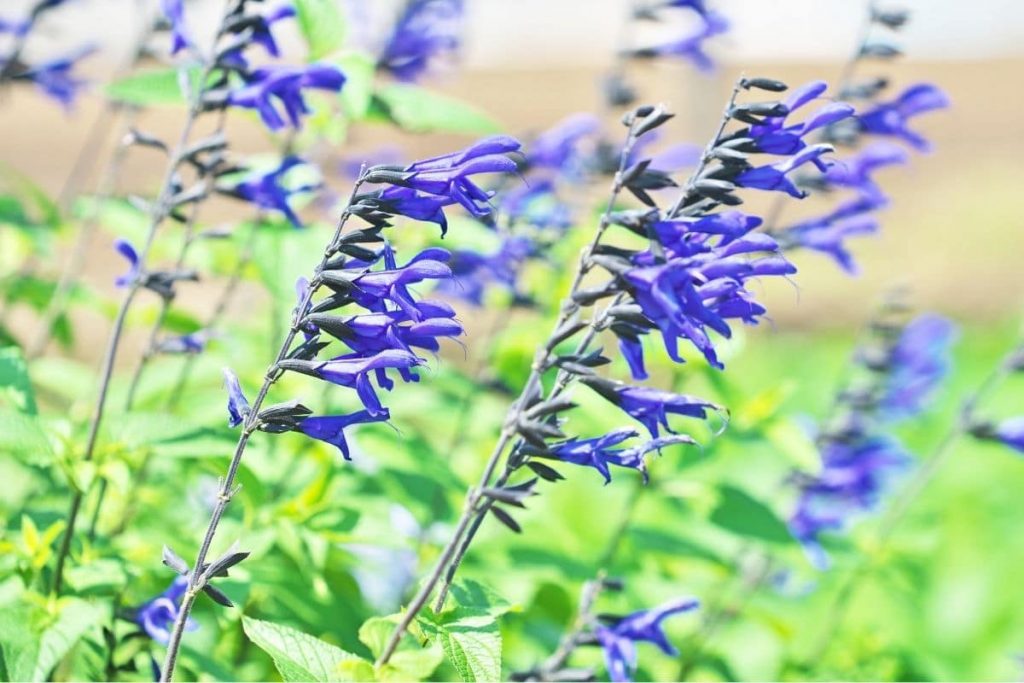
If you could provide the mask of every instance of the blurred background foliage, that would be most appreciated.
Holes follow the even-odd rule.
[[[500,642],[500,675],[527,669],[550,654],[575,616],[581,588],[601,566],[626,580],[624,592],[602,596],[601,611],[627,612],[683,594],[701,597],[702,611],[668,623],[669,636],[683,654],[676,660],[641,650],[640,680],[1007,680],[1019,677],[1024,641],[1019,579],[1024,552],[1021,460],[1000,447],[962,439],[889,544],[879,544],[875,517],[826,542],[835,564],[825,573],[812,568],[784,525],[796,494],[786,483],[793,469],[814,469],[817,456],[807,426],[823,419],[878,294],[897,283],[909,287],[914,304],[952,315],[960,325],[952,376],[926,415],[900,427],[899,435],[918,458],[930,455],[957,416],[961,400],[1020,337],[1019,118],[1005,116],[1017,91],[991,92],[985,81],[1018,71],[1019,59],[980,63],[921,61],[895,66],[894,80],[930,78],[951,92],[954,110],[927,123],[938,152],[890,175],[893,204],[878,238],[857,248],[864,275],[850,280],[813,254],[802,254],[794,283],[772,283],[763,294],[774,321],[722,344],[726,373],[711,370],[696,353],[681,368],[649,353],[652,384],[709,398],[730,408],[728,425],[685,424],[702,447],[669,449],[651,463],[651,483],[643,488],[635,472],[617,471],[607,487],[593,471],[576,471],[530,500],[520,535],[488,522],[461,572],[468,593],[481,584],[497,595],[487,603],[500,618],[487,643]],[[310,223],[300,232],[277,218],[254,219],[233,204],[214,205],[203,227],[238,224],[229,239],[199,242],[189,258],[205,281],[184,287],[165,329],[184,334],[201,329],[240,252],[250,243],[253,253],[224,328],[194,362],[193,380],[170,413],[166,402],[186,360],[160,357],[144,376],[133,412],[110,411],[94,462],[80,461],[100,346],[115,310],[112,278],[122,268],[107,245],[117,236],[140,239],[147,217],[128,202],[84,196],[61,207],[59,185],[102,97],[147,107],[142,120],[155,132],[173,131],[181,100],[173,68],[154,66],[98,92],[71,115],[50,111],[25,92],[5,93],[0,115],[4,135],[0,225],[3,325],[0,329],[0,513],[0,674],[7,678],[103,679],[113,670],[107,655],[114,640],[119,678],[146,679],[155,645],[117,614],[164,591],[171,575],[159,564],[164,542],[190,557],[236,437],[226,426],[220,368],[230,364],[249,388],[258,385],[294,305],[294,279],[309,270],[331,225],[320,205],[304,207]],[[460,309],[468,334],[423,371],[423,380],[388,396],[392,424],[361,426],[352,438],[353,461],[342,462],[333,448],[292,435],[254,439],[239,476],[242,487],[217,543],[240,539],[253,557],[219,585],[239,608],[227,611],[200,600],[181,662],[188,675],[223,680],[264,680],[278,678],[260,621],[289,626],[362,657],[372,658],[380,629],[370,618],[397,612],[432,563],[533,356],[551,327],[573,263],[595,220],[588,212],[549,255],[552,266],[533,264],[523,280],[537,307],[509,309],[506,294],[492,292],[482,309]],[[348,191],[340,160],[361,160],[387,140],[408,160],[495,131],[536,131],[572,110],[592,108],[600,64],[474,68],[427,86],[394,83],[375,75],[369,54],[348,47],[338,18],[337,32],[306,26],[308,56],[336,59],[350,79],[339,99],[322,97],[296,145],[330,161],[327,186],[340,196]],[[725,89],[739,69],[793,81],[834,74],[836,65],[727,62],[713,77],[658,67],[635,75],[646,98],[679,102],[672,141],[706,138]],[[27,363],[21,351],[53,294],[62,256],[80,223],[94,216],[100,230],[48,353]],[[107,481],[109,500],[91,535],[77,544],[66,578],[72,595],[56,599],[43,591],[71,490],[93,491],[99,480]],[[134,310],[111,405],[122,405],[131,369],[159,307],[148,300]],[[581,395],[572,428],[595,435],[621,419],[607,403]],[[393,675],[449,680],[464,674],[452,661],[430,652]],[[356,407],[349,397],[288,376],[283,392],[347,411]],[[131,159],[119,189],[125,194],[151,187],[160,166],[142,152]],[[265,153],[278,145],[243,115],[232,114],[232,144]],[[985,415],[1013,415],[1024,402],[1024,380],[1017,376],[983,406]],[[446,246],[485,246],[493,235],[467,219],[453,219]],[[433,232],[402,233],[397,244],[405,252],[438,241]],[[171,261],[178,248],[174,229],[155,244],[154,260]],[[835,607],[850,575],[859,577],[841,612]],[[607,192],[600,184],[577,199],[585,207]],[[600,665],[597,649],[580,651],[576,663]],[[789,39],[813,33],[813,26],[798,25]]]

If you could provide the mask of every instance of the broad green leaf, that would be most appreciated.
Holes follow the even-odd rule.
[[[345,41],[346,27],[340,4],[337,0],[295,0],[296,16],[299,28],[308,47],[310,61],[317,60],[341,48]]]
[[[181,86],[182,79],[177,68],[160,68],[141,72],[126,77],[109,84],[105,90],[107,97],[121,103],[144,106],[161,105],[181,105],[188,102]],[[185,73],[190,83],[198,77],[198,70],[194,69]]]
[[[730,486],[720,486],[719,491],[719,500],[710,517],[711,522],[728,531],[739,535],[754,538],[771,543],[786,544],[792,543],[793,539],[787,527],[768,506],[741,490]]]
[[[452,585],[450,591],[451,597],[459,607],[471,612],[481,612],[496,617],[506,613],[512,609],[510,603],[490,588],[472,580],[460,580]]]
[[[19,349],[14,347],[0,349],[0,409],[13,409],[31,415],[37,414],[37,407],[26,363]]]
[[[351,673],[364,674],[367,668],[357,665],[364,660],[333,645],[292,628],[249,617],[243,616],[242,621],[244,631],[251,641],[270,655],[284,681],[332,681],[359,680],[363,676],[351,677]]]
[[[49,464],[54,456],[54,452],[46,432],[37,417],[0,408],[0,454],[7,456],[13,456],[29,464],[40,465]]]
[[[453,621],[446,621],[436,626],[436,635],[448,660],[457,671],[464,681],[496,681],[501,679],[501,660],[502,644],[499,626],[493,615],[481,613],[479,614],[468,614]]]
[[[17,605],[0,611],[0,646],[8,679],[18,681],[43,681],[48,679],[52,670],[80,639],[88,631],[103,620],[108,613],[108,608],[78,599],[68,598],[61,601],[56,619],[38,609],[24,605]]]
[[[395,627],[395,622],[394,618],[388,617],[372,617],[363,623],[360,628],[358,634],[359,640],[366,645],[374,657],[378,657],[383,650],[391,634]]]
[[[502,130],[502,126],[487,114],[469,103],[415,86],[403,84],[392,84],[378,90],[373,101],[378,113],[405,129],[416,133],[439,132],[451,132],[469,135],[493,134]]]
[[[376,671],[376,675],[379,680],[424,680],[443,662],[444,655],[435,643],[423,648],[408,632],[401,639],[399,646],[386,665]],[[385,647],[398,620],[399,614],[369,618],[359,629],[359,638],[368,648],[374,656],[378,657]],[[417,628],[417,624],[413,623],[413,629]]]

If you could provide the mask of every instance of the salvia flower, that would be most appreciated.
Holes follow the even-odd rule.
[[[909,87],[890,101],[882,102],[865,112],[858,114],[857,121],[861,130],[870,134],[895,137],[903,140],[919,151],[926,151],[930,149],[930,143],[922,136],[908,127],[912,118],[924,113],[948,107],[950,103],[948,96],[939,88],[929,83],[921,83]]]
[[[14,76],[14,80],[31,81],[45,94],[58,102],[65,107],[70,107],[81,89],[86,85],[86,81],[76,78],[71,72],[79,61],[94,52],[94,47],[85,47],[67,55],[33,65]]]
[[[971,434],[980,439],[998,442],[1024,455],[1024,416],[1015,416],[996,423],[979,423],[971,426]]]
[[[887,371],[888,379],[877,410],[889,420],[912,416],[921,413],[936,391],[941,382],[948,374],[951,365],[950,350],[956,327],[947,319],[936,315],[922,315],[907,324],[889,354]]]
[[[706,420],[708,410],[717,412],[721,410],[718,406],[703,399],[643,386],[635,386],[595,377],[581,377],[580,381],[588,386],[607,400],[620,408],[628,415],[644,425],[655,440],[659,437],[661,428],[674,435],[668,421],[668,415],[673,414]]]
[[[473,177],[480,174],[515,173],[518,165],[506,155],[519,151],[521,144],[513,138],[499,135],[484,139],[461,151],[419,161],[398,170],[387,168],[377,170],[371,169],[369,176],[370,182],[385,182],[391,186],[376,193],[359,197],[362,203],[376,210],[392,215],[400,215],[420,220],[429,220],[441,226],[443,236],[448,228],[442,207],[457,203],[475,217],[484,217],[491,213],[490,199],[493,195],[475,184]]]
[[[817,474],[803,482],[796,509],[789,521],[789,527],[796,538],[800,541],[813,565],[819,569],[827,569],[830,563],[819,539],[823,532],[839,532],[845,530],[853,520],[874,510],[891,486],[894,478],[908,467],[911,458],[895,438],[884,436],[858,438],[854,442],[830,441],[821,449],[821,469]]]
[[[663,621],[673,615],[691,612],[699,607],[699,601],[693,598],[680,598],[655,609],[639,611],[618,619],[607,625],[598,625],[595,629],[594,634],[603,650],[608,673],[612,681],[631,681],[637,666],[636,644],[642,642],[652,643],[668,656],[676,656],[680,653],[668,640],[663,628]]]
[[[600,131],[600,121],[591,113],[579,113],[567,117],[551,128],[537,136],[528,146],[525,158],[527,165],[532,168],[543,168],[559,170],[571,167],[578,157],[580,144]]]
[[[229,426],[233,428],[239,426],[243,422],[250,411],[250,405],[242,390],[238,379],[234,372],[228,368],[223,368],[223,373],[225,386],[228,394],[228,402]]]
[[[452,279],[442,282],[439,291],[462,299],[476,306],[483,306],[486,289],[492,285],[496,285],[512,293],[515,302],[524,302],[528,299],[519,289],[519,275],[527,260],[533,255],[536,246],[525,236],[518,235],[505,237],[496,251],[486,255],[470,250],[455,250],[452,256]]]
[[[700,16],[699,26],[696,30],[682,38],[651,47],[630,51],[631,56],[639,58],[668,57],[675,57],[685,59],[702,71],[711,71],[714,67],[714,62],[706,52],[705,43],[710,39],[726,32],[729,28],[729,24],[725,17],[715,12],[703,12]]]
[[[257,68],[244,75],[245,85],[230,92],[227,97],[227,104],[256,110],[267,127],[272,130],[278,130],[290,124],[295,129],[301,128],[302,118],[311,112],[304,98],[304,90],[313,89],[339,93],[346,80],[344,74],[335,66],[328,64],[312,64],[303,66],[270,66]],[[284,116],[280,113],[283,108]]]
[[[115,285],[122,288],[129,286],[137,280],[140,275],[141,269],[141,265],[139,255],[131,243],[122,238],[118,238],[114,244],[116,251],[127,260],[129,265],[129,270],[124,274],[115,278]]]
[[[533,457],[541,457],[582,466],[593,467],[604,479],[607,485],[612,479],[609,465],[637,470],[642,474],[645,484],[649,478],[644,455],[667,446],[682,443],[694,445],[693,439],[684,435],[678,435],[647,440],[638,445],[626,448],[616,448],[625,442],[638,436],[638,432],[630,428],[619,428],[601,437],[584,439],[574,438],[551,444],[544,450],[528,447],[524,448],[524,453]]]
[[[342,454],[345,460],[351,460],[350,451],[345,436],[345,428],[355,424],[386,421],[390,419],[390,415],[387,409],[381,409],[374,414],[367,410],[363,410],[349,415],[323,416],[308,417],[300,420],[296,425],[295,430],[315,439],[323,441],[338,448]]]
[[[161,0],[160,4],[162,13],[169,23],[172,39],[172,44],[171,53],[174,54],[192,45],[192,41],[188,34],[185,18],[184,0]]]
[[[463,12],[463,0],[410,0],[405,6],[391,34],[378,59],[378,68],[391,74],[401,81],[415,81],[420,79],[438,57],[455,53],[460,44],[460,31]]]
[[[253,172],[244,177],[238,184],[228,189],[221,189],[222,192],[250,202],[263,209],[280,212],[294,227],[301,227],[302,223],[289,204],[289,199],[294,195],[311,191],[319,187],[318,183],[307,184],[296,187],[288,187],[285,182],[285,176],[293,169],[306,163],[302,159],[294,156],[288,156],[273,170],[262,172]]]
[[[180,576],[175,578],[166,591],[138,608],[135,614],[135,621],[151,639],[163,645],[168,643],[174,623],[178,616],[182,598],[188,587],[188,577]],[[189,618],[186,623],[186,630],[193,631],[198,628],[198,624]]]

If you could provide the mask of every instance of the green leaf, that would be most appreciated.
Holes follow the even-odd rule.
[[[499,626],[493,615],[482,613],[464,615],[452,621],[446,621],[436,625],[436,635],[448,660],[459,674],[463,681],[496,681],[501,679],[501,660],[502,644]]]
[[[383,650],[391,634],[395,627],[395,622],[394,618],[386,617],[372,617],[364,622],[361,626],[358,633],[359,640],[366,645],[374,657],[378,657]]]
[[[0,408],[10,408],[31,415],[36,415],[38,411],[26,363],[20,350],[14,347],[0,349]]]
[[[127,104],[144,106],[161,105],[179,105],[187,103],[187,99],[182,90],[179,70],[174,68],[162,68],[140,72],[116,81],[108,85],[105,90],[107,97],[115,101]],[[190,88],[199,75],[198,69],[191,69],[185,72]]]
[[[753,538],[772,543],[789,544],[794,541],[786,525],[768,506],[741,490],[730,486],[720,486],[719,491],[719,503],[711,513],[710,521],[723,529],[739,535]]]
[[[54,451],[46,432],[37,417],[0,408],[0,453],[9,456],[14,456],[29,464],[42,465],[49,464],[54,455]]]
[[[365,117],[369,109],[373,93],[375,70],[375,64],[372,56],[359,52],[349,52],[337,57],[335,61],[346,76],[346,82],[340,94],[347,116],[353,120],[360,120]]]
[[[55,619],[39,610],[23,605],[19,605],[0,611],[0,648],[9,679],[20,681],[46,681],[52,670],[80,639],[88,631],[103,620],[108,613],[107,608],[78,599],[69,598],[61,601],[59,613]]]
[[[373,671],[357,664],[362,662],[369,666],[368,662],[331,644],[292,628],[249,617],[242,616],[243,630],[252,642],[269,654],[284,681],[333,681],[360,680],[363,676],[352,677],[353,673]]]
[[[451,132],[469,135],[493,134],[502,130],[502,126],[487,114],[469,103],[415,86],[406,84],[392,84],[378,90],[373,99],[373,103],[376,113],[409,131],[418,133],[439,132]]]
[[[297,22],[301,33],[308,47],[310,61],[317,60],[339,49],[344,44],[346,31],[345,20],[337,0],[296,0],[295,5]]]
[[[475,581],[469,580],[460,580],[452,585],[450,592],[451,596],[459,607],[471,612],[480,612],[496,617],[506,613],[512,609],[510,603],[493,590]]]

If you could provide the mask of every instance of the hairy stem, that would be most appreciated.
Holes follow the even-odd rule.
[[[191,571],[189,575],[189,582],[171,634],[160,680],[165,681],[172,680],[184,631],[191,609],[198,594],[206,584],[210,577],[205,574],[206,559],[222,517],[236,490],[234,482],[250,437],[259,427],[258,414],[271,387],[284,372],[277,366],[288,354],[301,328],[302,319],[310,307],[312,299],[322,284],[320,277],[329,260],[336,252],[338,240],[350,216],[347,207],[339,219],[335,232],[315,270],[307,292],[297,308],[289,330],[265,376],[264,381],[242,425],[242,430],[226,474],[222,481],[215,506]],[[362,172],[358,181],[354,184],[348,205],[352,204],[365,179]]]

